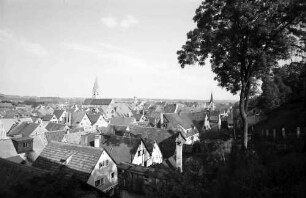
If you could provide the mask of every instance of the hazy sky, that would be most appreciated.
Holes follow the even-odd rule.
[[[0,93],[9,94],[44,96],[75,97],[90,97],[95,77],[98,77],[102,97],[125,97],[154,98],[197,99],[208,100],[212,91],[215,99],[239,99],[217,85],[217,81],[212,80],[214,76],[209,65],[203,67],[191,66],[181,69],[177,61],[176,51],[183,45],[186,39],[186,33],[195,26],[192,20],[196,8],[200,5],[200,0],[0,0]]]

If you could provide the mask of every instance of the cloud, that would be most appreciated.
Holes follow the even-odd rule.
[[[138,24],[139,22],[135,17],[131,15],[127,15],[122,19],[120,20],[114,17],[110,16],[102,18],[101,20],[104,25],[110,28],[126,28],[124,29],[130,28]]]
[[[131,15],[126,16],[120,23],[120,26],[124,28],[128,28],[136,25],[139,23],[137,19],[133,16]]]
[[[13,47],[21,49],[33,55],[42,56],[44,56],[48,54],[46,50],[39,44],[31,42],[27,40],[23,37],[15,35],[11,32],[7,30],[0,30],[0,42],[6,47]]]
[[[104,17],[106,18],[102,18],[101,20],[103,24],[110,28],[114,28],[118,26],[118,24],[117,20],[113,17]]]
[[[30,41],[21,36],[18,36],[7,30],[1,30],[0,28],[0,43],[6,47],[12,47],[16,48],[21,49],[32,55],[36,56],[41,57],[47,56],[48,54],[47,50],[41,45],[37,43],[30,42]]]

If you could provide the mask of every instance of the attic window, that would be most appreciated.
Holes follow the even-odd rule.
[[[100,178],[102,179],[99,179],[95,181],[95,185],[96,187],[104,184],[104,178]]]
[[[23,145],[24,149],[26,147],[29,147],[29,143],[24,142]]]

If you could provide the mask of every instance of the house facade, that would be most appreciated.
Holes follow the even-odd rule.
[[[78,145],[68,144],[56,142],[50,142],[41,153],[32,166],[53,172],[60,171],[71,175],[75,178],[88,184],[104,192],[108,192],[116,186],[118,182],[117,171],[116,165],[114,161],[107,152],[107,151],[102,148],[92,147],[82,145]]]

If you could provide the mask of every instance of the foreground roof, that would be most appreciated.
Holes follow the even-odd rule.
[[[35,167],[47,170],[53,172],[61,170],[65,170],[68,173],[75,176],[78,179],[85,182],[89,179],[90,175],[102,154],[103,150],[102,148],[98,148],[80,145],[76,145],[56,142],[50,142],[42,152],[33,165]],[[69,161],[67,160],[69,157]]]
[[[141,144],[141,139],[137,138],[126,137],[113,135],[102,135],[101,141],[101,145],[104,149],[108,150],[107,151],[115,161],[117,165],[118,164],[122,162],[127,162],[131,163],[139,145]]]

